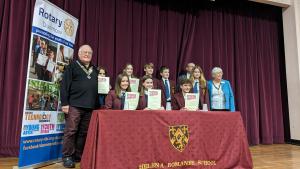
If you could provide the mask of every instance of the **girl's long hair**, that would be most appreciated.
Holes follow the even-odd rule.
[[[143,96],[145,93],[145,86],[144,88],[143,84],[147,79],[152,79],[153,82],[153,78],[152,77],[148,75],[144,75],[141,80],[140,91],[140,96]]]
[[[205,94],[206,90],[206,86],[207,88],[206,84],[207,84],[202,68],[200,66],[196,65],[192,70],[192,75],[191,73],[190,80],[191,78],[193,85],[195,80],[194,76],[194,72],[196,68],[197,69],[200,71],[199,84],[200,87],[203,94]]]
[[[119,74],[116,79],[115,86],[115,93],[117,97],[120,97],[121,91],[121,82],[123,77],[127,77],[129,85],[127,89],[126,88],[126,92],[131,92],[130,83],[129,77],[125,74],[123,73],[124,74]]]

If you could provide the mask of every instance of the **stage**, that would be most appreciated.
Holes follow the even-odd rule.
[[[252,155],[253,163],[255,169],[299,169],[300,167],[300,146],[298,146],[287,144],[274,144],[272,145],[261,145],[249,147]],[[18,162],[18,158],[0,158],[0,168],[3,169],[10,169],[13,167],[11,166],[16,166]],[[40,169],[65,169],[62,164],[63,163],[58,163],[43,167]],[[76,169],[80,169],[80,163],[76,163]]]

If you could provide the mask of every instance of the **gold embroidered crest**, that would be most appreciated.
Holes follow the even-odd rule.
[[[189,139],[188,126],[186,125],[180,125],[176,126],[169,126],[169,138],[171,143],[175,149],[181,152],[183,152],[183,151],[188,143]]]

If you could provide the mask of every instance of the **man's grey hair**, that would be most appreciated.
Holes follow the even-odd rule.
[[[93,53],[92,47],[90,45],[86,44],[82,45],[79,47],[78,53],[79,52],[81,52],[82,48],[87,46],[88,47],[90,48]]]

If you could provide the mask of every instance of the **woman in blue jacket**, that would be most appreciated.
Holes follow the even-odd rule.
[[[223,73],[222,69],[218,67],[214,67],[212,71],[212,80],[208,81],[207,85],[208,89],[209,98],[210,104],[210,110],[215,111],[229,111],[234,112],[235,110],[235,104],[234,97],[231,86],[229,81],[225,80],[222,79]]]

